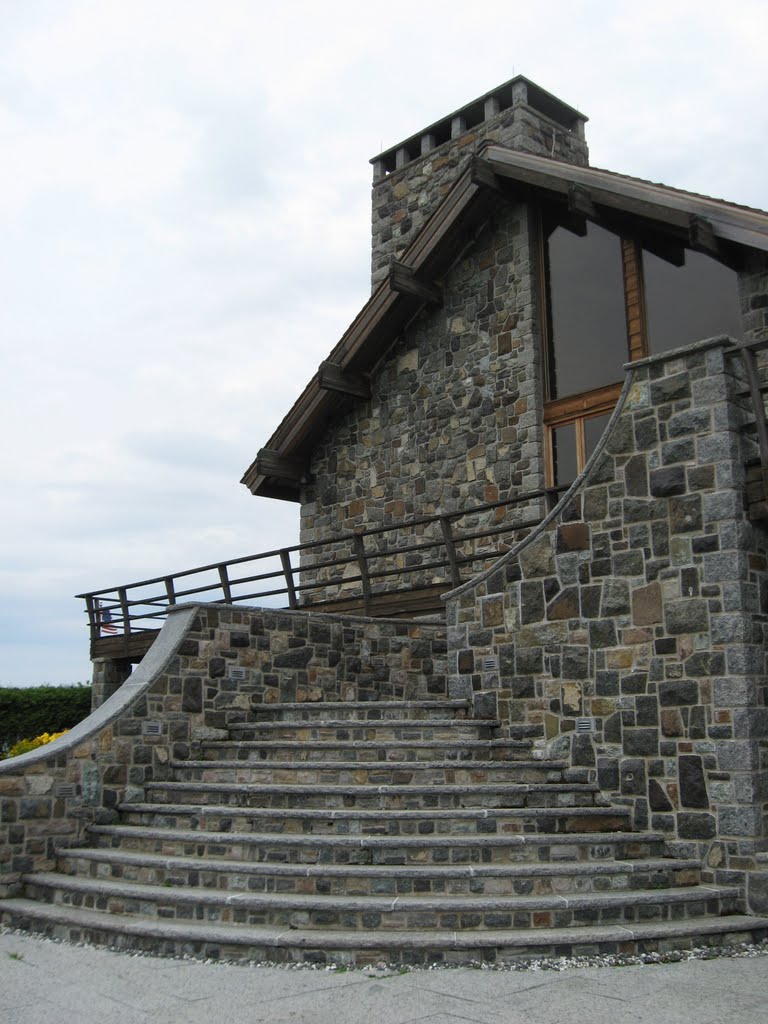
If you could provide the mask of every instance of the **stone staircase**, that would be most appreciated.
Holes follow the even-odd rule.
[[[768,920],[745,917],[738,887],[703,883],[700,862],[688,856],[670,856],[663,834],[633,832],[626,808],[608,805],[585,769],[570,769],[565,763],[533,759],[530,736],[496,737],[498,721],[472,719],[466,701],[259,704],[249,720],[231,728],[229,738],[202,742],[189,759],[171,762],[168,780],[147,785],[143,800],[120,805],[114,823],[89,826],[88,845],[60,850],[57,871],[25,875],[25,897],[0,902],[2,922],[70,939],[165,953],[240,959],[350,964],[503,961],[519,958],[661,949],[761,937],[768,932]]]

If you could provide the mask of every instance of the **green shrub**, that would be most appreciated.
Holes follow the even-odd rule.
[[[28,737],[36,737],[45,733],[57,733],[70,728],[89,715],[91,710],[91,687],[81,684],[63,687],[45,686],[22,688],[0,687],[0,753],[6,752],[13,744]]]

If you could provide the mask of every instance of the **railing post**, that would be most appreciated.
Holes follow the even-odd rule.
[[[166,577],[164,581],[168,602],[169,605],[176,605],[176,600],[173,577]]]
[[[360,571],[363,595],[364,613],[368,616],[371,597],[371,591],[370,582],[368,574],[367,559],[363,538],[361,534],[356,532],[353,537],[353,541],[355,553]]]
[[[290,559],[290,552],[286,549],[280,549],[280,558],[286,582],[289,603],[289,607],[293,609],[297,608],[298,603],[293,578],[293,570]]]
[[[90,594],[85,597],[89,622],[90,639],[92,643],[99,638],[100,634],[98,612],[98,604]]]
[[[446,516],[441,516],[439,521],[450,566],[452,582],[454,586],[460,586],[461,580],[456,555],[455,545],[452,531],[452,527],[450,517]]]
[[[744,346],[740,350],[754,411],[758,444],[760,453],[760,458],[764,475],[768,469],[768,426],[766,422],[766,417],[755,356],[752,350]]]
[[[125,586],[118,589],[118,594],[123,620],[123,631],[126,635],[131,633],[130,615],[127,597],[127,590]]]
[[[218,571],[220,580],[223,593],[224,593],[225,603],[232,603],[232,599],[230,583],[228,576],[226,565],[218,565]]]

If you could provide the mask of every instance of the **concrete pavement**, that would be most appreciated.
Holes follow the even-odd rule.
[[[220,964],[136,956],[108,950],[69,945],[0,930],[0,1020],[5,1024],[149,1024],[211,1024],[220,1020],[232,1024],[404,1024],[557,1024],[583,1021],[598,1024],[764,1024],[768,1014],[768,955],[642,966],[570,968],[566,970],[484,971],[465,968],[388,974],[383,972],[302,970]]]

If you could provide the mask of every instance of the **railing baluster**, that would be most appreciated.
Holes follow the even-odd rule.
[[[86,598],[87,611],[89,622],[89,629],[91,642],[98,639],[100,635],[99,622],[98,601],[89,594]]]
[[[219,576],[223,593],[224,593],[225,603],[232,603],[232,597],[230,583],[226,564],[220,564],[218,567]]]
[[[129,609],[127,597],[127,587],[120,587],[118,590],[118,594],[123,620],[123,632],[127,635],[131,633],[130,611]]]
[[[165,587],[169,605],[176,605],[176,598],[174,586],[174,582],[172,577],[165,577]]]
[[[457,562],[456,553],[450,517],[446,516],[441,516],[439,521],[443,536],[444,543],[449,561],[453,585],[457,586],[461,583],[461,579]]]
[[[290,559],[290,552],[286,549],[280,550],[280,558],[286,582],[289,604],[290,609],[296,609],[298,604],[293,577],[293,570]]]
[[[360,572],[363,594],[364,613],[368,615],[371,599],[371,588],[368,574],[367,559],[363,538],[360,533],[356,532],[353,537],[353,544]]]

